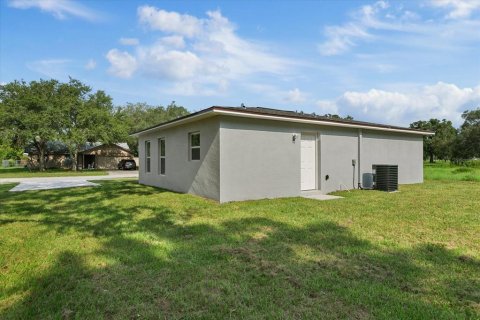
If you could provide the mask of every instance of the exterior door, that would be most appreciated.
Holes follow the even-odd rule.
[[[316,189],[316,134],[302,134],[301,137],[301,190],[309,190]]]

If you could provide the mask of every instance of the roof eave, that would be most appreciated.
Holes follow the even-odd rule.
[[[403,133],[430,136],[434,135],[433,132],[404,128],[388,128],[390,127],[353,123],[328,121],[319,119],[310,119],[276,115],[271,115],[233,110],[229,110],[223,107],[211,107],[195,114],[178,119],[162,124],[131,134],[130,136],[138,137],[142,134],[150,132],[196,121],[218,115],[239,116],[237,117],[251,118],[280,121],[321,125],[333,127],[338,127],[358,129]]]
[[[130,134],[129,136],[134,137],[138,137],[143,134],[161,129],[165,129],[171,127],[196,121],[214,116],[214,108],[209,108],[199,112],[177,119],[161,124]]]
[[[229,115],[252,118],[281,121],[301,123],[313,124],[338,127],[373,130],[382,131],[396,132],[403,133],[425,135],[434,135],[434,132],[421,131],[405,128],[406,129],[396,128],[392,128],[370,125],[364,125],[352,123],[348,123],[328,121],[317,119],[313,119],[297,118],[285,116],[280,116],[261,114],[227,110],[223,109],[214,109],[213,112],[217,114]]]

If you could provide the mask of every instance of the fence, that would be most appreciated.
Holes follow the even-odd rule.
[[[11,160],[2,160],[1,164],[3,168],[14,167],[24,167],[26,164],[26,162],[21,160],[15,160],[9,159]]]

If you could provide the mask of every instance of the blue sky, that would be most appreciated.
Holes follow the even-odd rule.
[[[433,117],[452,119],[458,126],[462,110],[480,106],[480,0],[355,1],[130,1],[7,0],[0,3],[0,83],[19,79],[31,80],[54,78],[65,81],[71,76],[111,95],[117,106],[131,101],[165,105],[173,100],[193,111],[213,105],[248,106],[262,106],[310,112],[349,114],[360,120],[405,125],[415,120]]]

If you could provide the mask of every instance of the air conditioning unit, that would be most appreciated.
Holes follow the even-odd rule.
[[[373,173],[363,173],[362,178],[362,189],[369,190],[373,189],[374,187],[374,177]]]
[[[374,189],[379,190],[390,192],[397,191],[398,189],[398,165],[377,165],[372,165],[372,169],[374,177]]]

